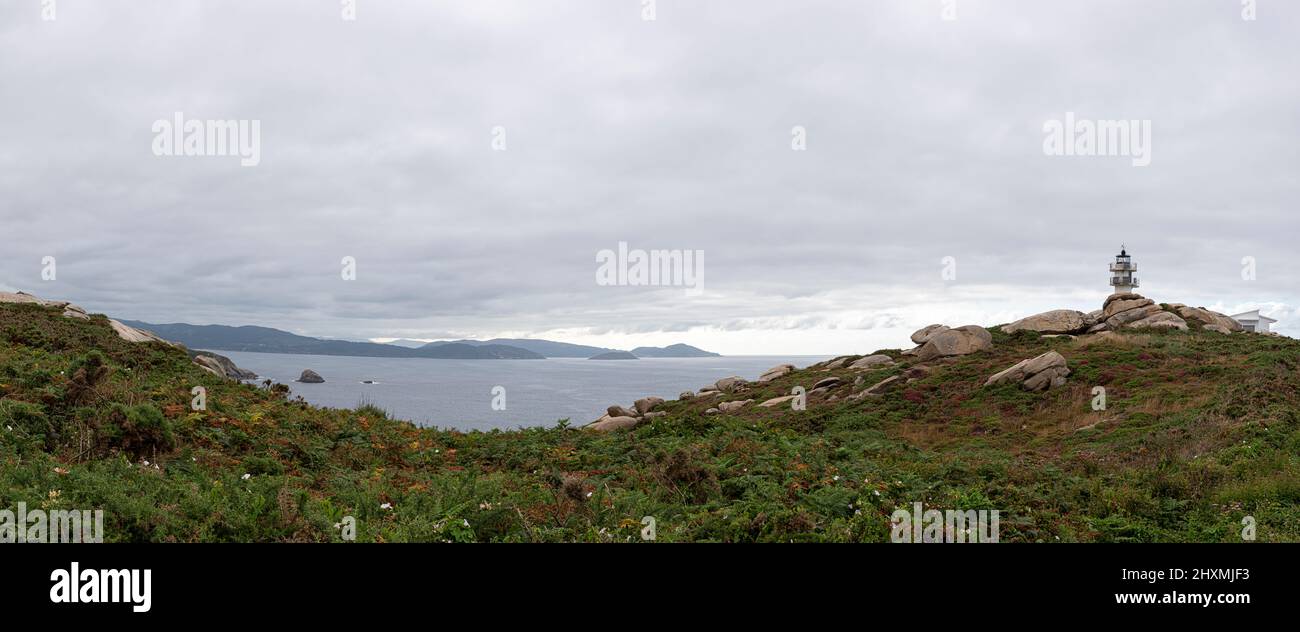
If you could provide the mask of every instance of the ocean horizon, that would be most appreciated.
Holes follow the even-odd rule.
[[[289,385],[293,394],[316,406],[351,409],[369,403],[387,411],[390,416],[420,425],[469,431],[553,426],[566,417],[574,427],[596,420],[613,404],[630,406],[635,399],[652,395],[672,400],[685,390],[694,391],[721,378],[736,374],[751,381],[772,366],[788,363],[800,368],[832,357],[823,355],[797,356],[760,355],[689,358],[647,358],[635,360],[590,360],[582,358],[549,358],[542,360],[468,360],[421,358],[390,358],[288,354],[213,350],[232,359],[239,367],[258,373],[259,381],[269,379]],[[294,382],[305,368],[314,370],[327,381],[317,384]],[[493,410],[494,387],[504,387],[505,410]]]

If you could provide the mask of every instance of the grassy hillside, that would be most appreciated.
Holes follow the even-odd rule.
[[[629,431],[598,433],[558,427],[512,432],[466,433],[417,428],[370,405],[355,411],[317,409],[287,397],[284,387],[261,388],[224,381],[190,364],[183,350],[155,343],[130,344],[115,337],[102,317],[77,321],[40,306],[3,304],[0,315],[0,509],[26,502],[30,507],[104,509],[106,539],[113,541],[337,541],[342,517],[356,517],[359,541],[639,541],[642,516],[656,517],[658,541],[888,541],[889,514],[918,500],[933,509],[999,509],[1002,541],[1239,541],[1242,516],[1255,516],[1259,541],[1300,540],[1300,341],[1258,335],[1168,331],[1114,335],[1103,341],[994,333],[995,350],[931,364],[928,373],[892,350],[899,365],[870,371],[804,369],[726,399],[768,399],[834,374],[847,380],[830,394],[847,396],[858,373],[866,385],[900,372],[915,378],[877,397],[855,402],[810,401],[806,411],[749,407],[736,414],[704,415],[711,403],[686,400],[661,405],[669,414]],[[986,376],[1052,348],[1066,357],[1073,372],[1065,386],[1040,394],[1011,387],[982,388]],[[207,387],[207,411],[190,411],[191,387]],[[1107,387],[1108,410],[1092,411],[1093,388]]]

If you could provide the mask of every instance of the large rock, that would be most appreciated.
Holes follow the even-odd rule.
[[[911,340],[918,345],[924,344],[931,336],[938,332],[948,330],[947,326],[940,324],[931,324],[911,334]]]
[[[848,366],[849,369],[869,369],[890,366],[894,364],[893,360],[890,356],[882,354],[874,354],[859,359],[855,361]]]
[[[922,345],[915,350],[915,354],[919,360],[924,361],[945,357],[965,355],[992,348],[992,336],[985,328],[974,325],[969,325],[951,329],[943,329],[930,334]]]
[[[169,345],[174,344],[148,331],[131,327],[110,318],[109,324],[119,337],[129,342],[157,342]]]
[[[769,408],[781,405],[796,399],[797,395],[790,395],[786,396],[781,396],[767,400],[759,404],[760,407],[765,407]]]
[[[1006,383],[1017,383],[1026,390],[1035,391],[1045,390],[1063,385],[1070,372],[1064,357],[1056,351],[1050,351],[1034,358],[1024,360],[986,379],[985,387]]]
[[[1183,330],[1187,330],[1188,326],[1184,320],[1177,315],[1169,312],[1162,311],[1158,311],[1144,318],[1126,324],[1125,327],[1132,328],[1171,328]]]
[[[1090,325],[1087,321],[1087,315],[1075,310],[1059,309],[1032,315],[1001,327],[1001,331],[1010,334],[1019,331],[1033,331],[1043,334],[1068,334],[1079,333],[1087,329]]]
[[[867,397],[877,397],[881,395],[890,387],[905,380],[902,375],[895,375],[884,379],[856,394],[848,396],[847,400],[858,400]]]
[[[607,416],[612,417],[634,417],[638,416],[637,413],[620,405],[612,405],[607,408]]]
[[[324,378],[314,371],[310,369],[307,369],[302,372],[300,377],[295,381],[303,383],[323,383],[325,382]]]
[[[783,376],[795,370],[794,366],[790,364],[782,364],[773,367],[764,372],[756,381],[762,383],[768,382]]]
[[[665,400],[662,398],[652,396],[639,399],[634,402],[634,408],[638,414],[643,415],[649,412],[658,405],[662,404]]]
[[[840,384],[844,381],[836,376],[831,376],[822,379],[815,383],[813,387],[813,390],[824,388],[832,388]]]
[[[621,416],[613,417],[608,415],[586,426],[585,429],[601,432],[605,432],[622,429],[633,428],[639,423],[635,417]]]
[[[714,389],[722,392],[731,393],[741,389],[747,384],[746,380],[738,376],[731,376],[718,380],[714,385]]]
[[[733,401],[720,403],[717,407],[721,412],[733,412],[741,409],[753,402],[752,398],[740,401]]]
[[[1153,304],[1153,301],[1135,293],[1117,293],[1109,295],[1104,302],[1102,309],[1101,320],[1106,320],[1117,313],[1145,305]]]
[[[193,363],[217,375],[236,380],[252,380],[258,377],[256,373],[240,368],[230,359],[222,355],[206,352],[191,352]]]

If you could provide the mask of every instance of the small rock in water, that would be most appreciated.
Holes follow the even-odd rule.
[[[324,383],[325,381],[322,376],[310,369],[305,369],[296,381],[303,383]]]

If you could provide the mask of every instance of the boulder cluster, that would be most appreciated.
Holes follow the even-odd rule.
[[[1198,323],[1204,329],[1225,334],[1242,330],[1242,326],[1229,316],[1200,307],[1190,307],[1177,303],[1163,306],[1136,293],[1118,293],[1108,296],[1100,310],[1087,313],[1074,310],[1060,309],[1029,316],[1003,326],[1002,331],[1009,334],[1021,331],[1033,331],[1045,335],[1075,335],[1141,328],[1167,328],[1185,330],[1189,328],[1189,321]]]
[[[1174,310],[1183,318],[1188,321],[1200,322],[1203,329],[1224,334],[1243,331],[1242,325],[1237,321],[1229,316],[1200,307],[1191,307],[1178,303],[1173,303],[1168,306]]]
[[[653,409],[663,403],[665,399],[658,397],[645,397],[635,401],[631,408],[618,405],[612,405],[607,408],[607,413],[599,419],[585,426],[586,429],[596,431],[608,431],[634,427],[641,423],[650,421],[667,413],[654,412]]]
[[[845,355],[811,365],[804,370],[818,376],[805,393],[809,402],[857,401],[881,397],[934,371],[938,362],[993,349],[993,335],[984,327],[973,325],[954,327],[935,323],[917,330],[910,338],[918,346],[897,354]],[[1156,328],[1189,329],[1193,323],[1203,329],[1225,334],[1243,330],[1241,325],[1230,317],[1204,308],[1175,304],[1163,305],[1134,293],[1120,293],[1109,296],[1100,309],[1090,312],[1059,309],[1032,315],[1000,327],[1008,335],[1030,330],[1045,337],[1094,335],[1106,337],[1121,329]],[[782,363],[767,370],[752,383],[738,376],[725,377],[695,391],[684,391],[678,399],[710,401],[705,415],[732,413],[748,408],[774,408],[787,406],[799,395],[782,395],[759,402],[747,395],[755,388],[796,372],[796,366]],[[1059,351],[1051,351],[1023,360],[985,379],[984,387],[1011,384],[1030,392],[1041,392],[1064,386],[1071,371],[1066,358]],[[666,412],[651,412],[664,400],[652,397],[639,400],[630,408],[611,406],[602,418],[585,427],[598,432],[633,427]],[[904,369],[886,377],[869,379],[871,370],[893,368],[902,364]]]

